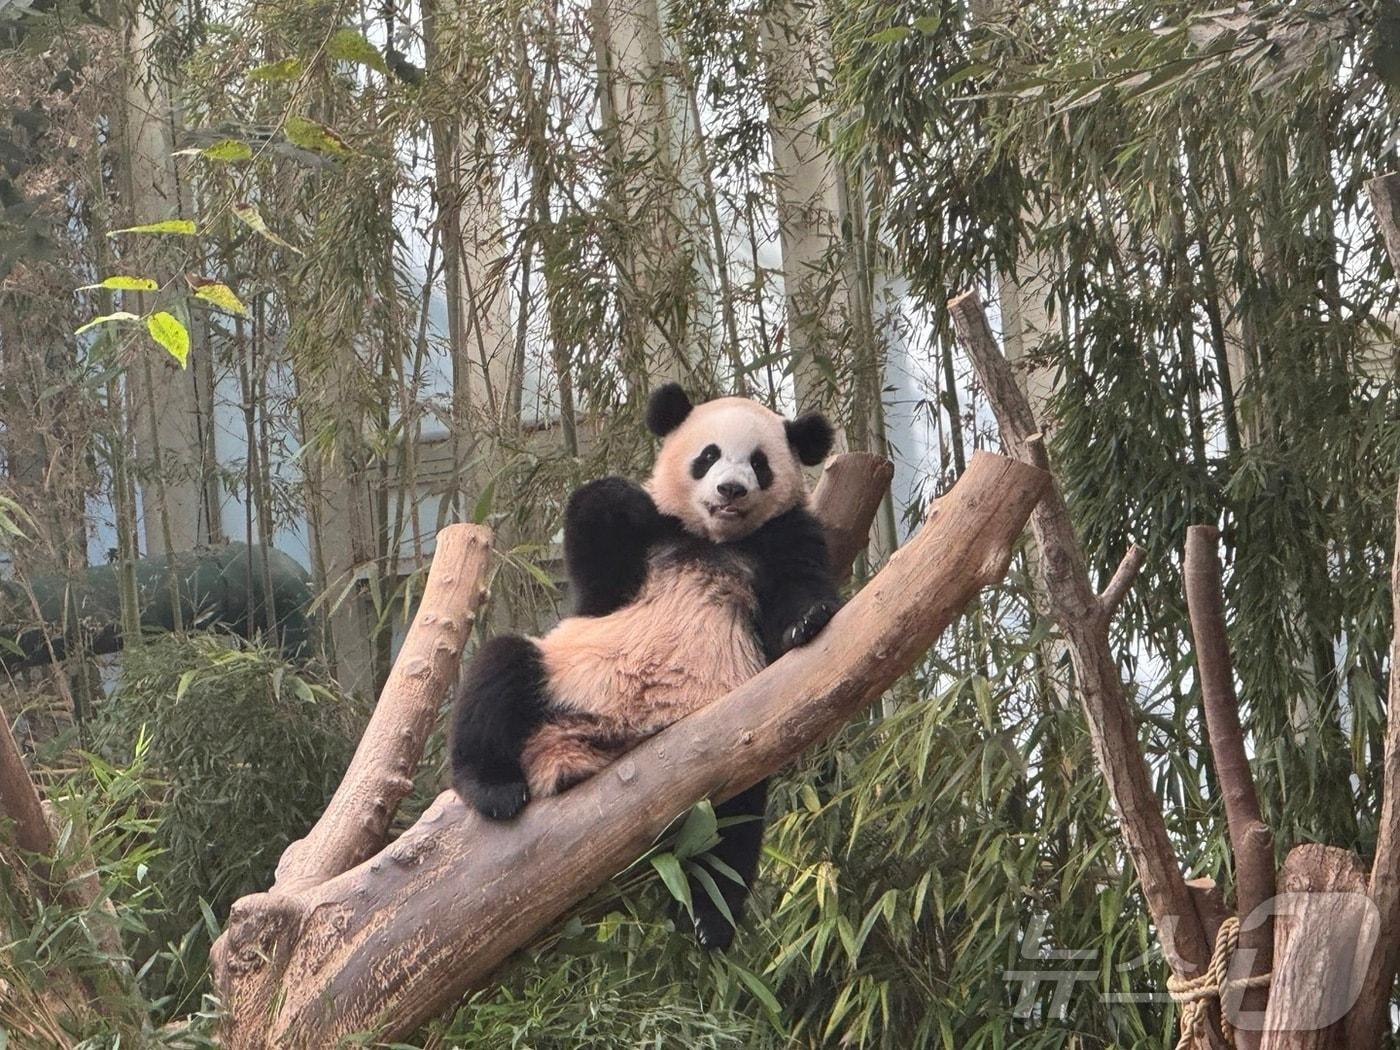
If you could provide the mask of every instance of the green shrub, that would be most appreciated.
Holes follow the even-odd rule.
[[[192,993],[202,978],[203,957],[212,934],[238,897],[267,887],[282,850],[316,821],[351,757],[353,713],[343,698],[276,654],[227,637],[204,635],[157,639],[124,652],[119,686],[93,721],[96,751],[119,766],[129,760],[134,742],[145,736],[147,765],[165,786],[155,810],[155,840],[161,852],[150,860],[147,877],[160,895],[163,911],[151,914],[144,944],[133,946],[138,960],[166,945],[179,946],[172,957],[197,964],[191,973],[167,972],[163,976],[167,990]],[[152,971],[146,982],[148,987],[162,976]]]

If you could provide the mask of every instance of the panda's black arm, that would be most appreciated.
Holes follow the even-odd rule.
[[[610,476],[587,483],[573,492],[565,509],[564,548],[565,565],[575,598],[575,614],[586,616],[603,616],[625,606],[637,596],[645,579],[647,555],[651,546],[666,533],[668,520],[662,516],[645,490],[625,478]]]
[[[754,559],[757,569],[755,589],[758,602],[758,627],[768,661],[773,661],[790,649],[807,643],[821,630],[840,606],[841,599],[831,572],[823,527],[809,511],[799,508],[773,519],[745,541]]]

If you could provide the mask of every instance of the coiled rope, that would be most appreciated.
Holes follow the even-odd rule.
[[[1182,978],[1173,974],[1168,977],[1167,988],[1172,999],[1180,1005],[1180,1036],[1175,1050],[1196,1050],[1208,1047],[1207,1030],[1209,1002],[1220,999],[1229,988],[1267,987],[1273,975],[1269,973],[1233,980],[1228,980],[1228,970],[1239,940],[1239,920],[1232,915],[1223,922],[1217,934],[1210,964],[1204,974],[1191,978]],[[1228,1046],[1235,1047],[1235,1029],[1224,1016],[1222,1011],[1221,1024],[1222,1034]]]

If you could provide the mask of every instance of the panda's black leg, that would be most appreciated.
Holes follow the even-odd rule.
[[[715,808],[716,815],[722,822],[727,818],[745,818],[719,830],[720,840],[709,853],[742,878],[742,883],[736,883],[729,874],[707,864],[704,858],[698,860],[710,873],[736,923],[741,920],[743,909],[756,875],[762,846],[767,798],[768,782],[764,780]],[[696,937],[701,946],[713,950],[725,950],[733,940],[735,929],[713,900],[707,888],[692,876],[690,882]]]
[[[490,819],[503,820],[514,817],[530,797],[521,758],[525,744],[544,719],[547,700],[544,670],[539,649],[531,639],[508,634],[493,638],[482,644],[467,670],[455,707],[451,738],[453,785],[462,799]]]

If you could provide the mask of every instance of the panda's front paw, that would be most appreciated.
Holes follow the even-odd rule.
[[[474,781],[463,795],[477,811],[489,819],[497,821],[505,821],[514,818],[521,810],[529,799],[528,786],[522,782],[514,782],[486,784]]]
[[[609,476],[589,482],[577,489],[570,498],[566,510],[566,519],[577,524],[585,524],[609,530],[646,530],[656,521],[658,512],[651,497],[642,487],[627,479],[615,476]]]
[[[784,651],[805,645],[814,639],[832,618],[840,606],[839,602],[823,600],[811,606],[799,617],[797,621],[786,629],[783,635]]]

